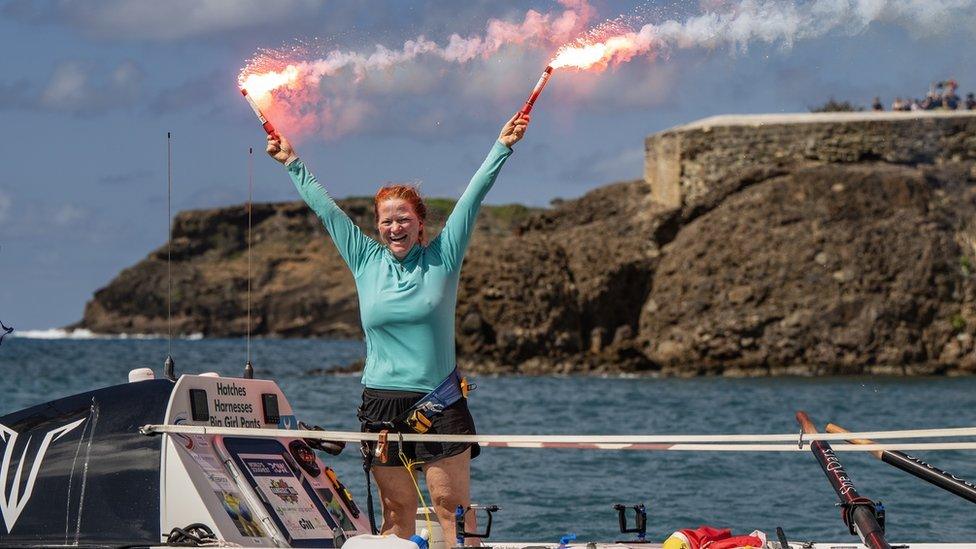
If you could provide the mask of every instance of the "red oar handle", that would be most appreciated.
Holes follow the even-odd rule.
[[[800,423],[802,431],[807,434],[814,434],[818,432],[814,424],[805,411],[797,411],[795,415],[798,422]]]

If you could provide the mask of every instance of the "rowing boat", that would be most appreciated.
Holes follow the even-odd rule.
[[[176,379],[159,379],[142,369],[129,375],[132,381],[54,400],[0,417],[0,441],[3,445],[0,481],[0,547],[164,547],[179,543],[250,547],[337,547],[358,536],[371,535],[367,513],[329,466],[333,456],[317,454],[310,449],[316,442],[378,440],[379,434],[301,429],[291,404],[274,380],[220,377],[213,374],[183,375]],[[976,435],[976,427],[962,429],[816,433],[811,428],[800,434],[555,436],[523,435],[400,435],[405,442],[425,439],[477,442],[487,447],[550,448],[578,448],[605,451],[656,451],[825,452],[877,451],[890,452],[911,449],[974,449],[974,443],[957,440]],[[653,543],[635,543],[647,534],[639,518],[641,506],[618,506],[621,538],[634,542],[567,541],[564,548],[632,548],[663,547]],[[769,541],[766,546],[819,549],[863,546],[855,539],[832,542]],[[976,547],[976,543],[923,543],[895,540],[890,545],[922,549]],[[554,542],[486,541],[497,549],[555,548]],[[427,522],[418,514],[418,527],[429,530],[431,546],[440,549],[456,546],[439,538],[439,526]],[[558,539],[558,533],[539,532],[538,539]],[[869,439],[872,444],[845,443],[844,439]],[[477,538],[466,536],[462,543],[472,545]],[[935,438],[947,439],[942,442],[916,442]]]

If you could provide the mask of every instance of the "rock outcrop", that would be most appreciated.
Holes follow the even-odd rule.
[[[943,372],[958,367],[965,354],[967,369],[972,369],[973,282],[969,271],[972,235],[963,229],[976,209],[976,198],[968,172],[956,166],[933,169],[872,163],[847,166],[823,165],[765,179],[725,199],[720,205],[689,223],[665,249],[641,317],[641,335],[647,357],[670,372],[681,374],[738,372],[744,374],[786,373]]]
[[[83,320],[76,325],[99,333],[167,333],[168,273],[172,276],[172,328],[178,334],[201,334],[207,337],[235,337],[247,333],[247,291],[250,279],[251,292],[251,334],[280,337],[361,337],[357,298],[353,278],[317,218],[303,202],[255,204],[251,211],[252,243],[249,260],[247,236],[248,214],[246,206],[183,212],[175,217],[170,245],[161,246],[140,263],[121,272],[107,287],[100,289],[86,305]],[[531,210],[519,205],[484,207],[474,241],[510,234],[512,226],[528,216]],[[340,200],[341,206],[359,226],[376,238],[371,199]],[[454,202],[436,199],[429,201],[430,229],[437,234]],[[167,268],[168,254],[173,260]]]
[[[640,320],[642,351],[663,372],[677,374],[763,375],[773,373],[956,373],[976,371],[976,357],[973,353],[974,287],[971,274],[974,254],[976,116],[963,112],[857,113],[713,117],[647,138],[645,174],[655,200],[670,207],[678,220],[674,239],[665,248]]]
[[[646,372],[667,375],[754,375],[844,373],[955,374],[976,372],[976,229],[976,116],[950,113],[912,117],[900,113],[716,118],[648,137],[645,180],[613,184],[541,211],[515,206],[485,207],[465,263],[459,292],[457,334],[459,361],[466,367],[487,372]],[[352,279],[318,222],[302,203],[256,205],[253,212],[251,333],[284,337],[360,337],[358,306]],[[173,321],[178,332],[220,336],[238,336],[246,330],[247,249],[244,207],[180,213],[173,228]],[[167,320],[165,245],[96,293],[79,325],[97,332],[164,332]],[[359,225],[372,234],[370,201],[356,198],[341,203]],[[443,220],[453,203],[432,200],[433,226]]]

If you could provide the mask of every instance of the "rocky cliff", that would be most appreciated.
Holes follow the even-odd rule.
[[[976,371],[972,334],[976,331],[976,229],[976,116],[953,113],[923,115],[860,113],[845,115],[719,117],[649,136],[644,180],[609,185],[543,211],[510,206],[485,208],[465,263],[459,295],[457,331],[459,359],[466,367],[493,372],[659,372],[666,375],[744,375],[840,373],[970,373]],[[255,205],[253,212],[252,287],[252,330],[256,335],[359,337],[360,332],[353,281],[318,222],[301,203]],[[231,337],[246,331],[247,212],[245,207],[181,213],[173,226],[173,316],[179,332]],[[164,332],[166,319],[166,247],[162,247],[94,294],[79,325],[98,332]],[[361,198],[341,204],[359,225],[371,233],[371,206]],[[443,221],[452,203],[432,200],[434,225]]]

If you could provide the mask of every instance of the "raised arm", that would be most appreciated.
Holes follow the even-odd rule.
[[[360,268],[368,257],[379,245],[376,241],[366,236],[335,202],[295,153],[287,139],[281,136],[275,137],[268,135],[267,153],[286,166],[288,173],[302,198],[322,222],[332,239],[340,254],[349,266],[355,277],[359,272]]]
[[[436,240],[447,267],[452,270],[459,269],[469,242],[481,204],[493,184],[506,160],[513,152],[511,147],[523,137],[529,120],[528,116],[516,114],[503,127],[497,140],[483,163],[471,179],[466,189],[457,202],[445,225],[443,230]]]

